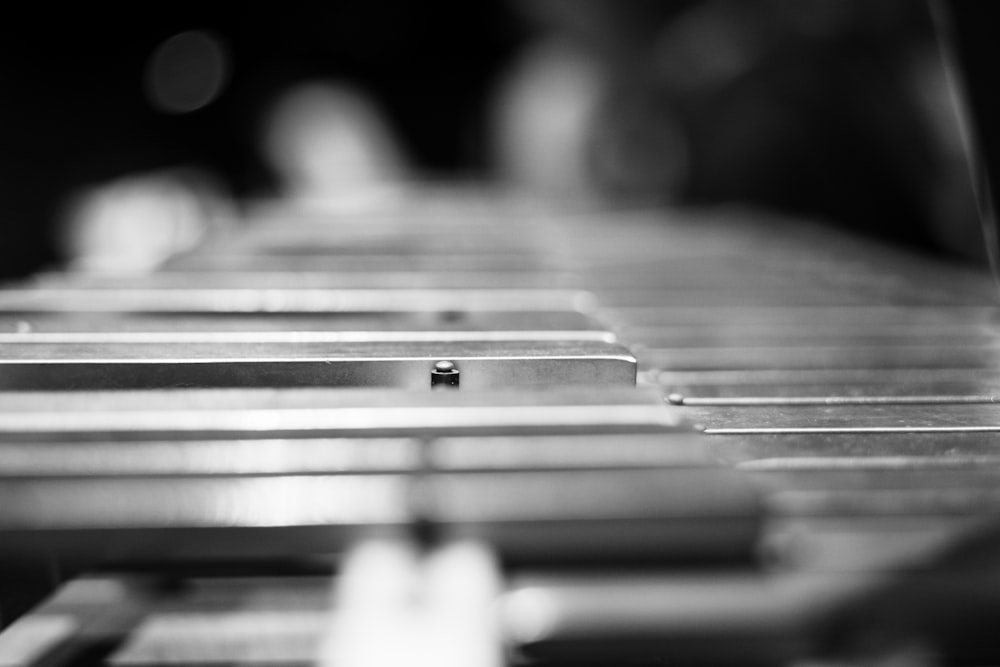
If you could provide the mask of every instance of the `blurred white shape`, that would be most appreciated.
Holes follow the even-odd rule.
[[[234,215],[231,204],[205,180],[196,175],[177,171],[144,174],[126,177],[83,191],[70,203],[63,223],[62,246],[70,267],[75,270],[97,272],[130,274],[150,272],[171,256],[194,247],[208,231]]]
[[[144,81],[146,94],[151,105],[158,110],[166,113],[179,114],[195,111],[209,105],[221,94],[229,79],[230,65],[226,48],[216,35],[205,31],[188,31],[173,36],[162,43],[155,49],[146,66]]]
[[[497,92],[493,133],[497,175],[503,182],[545,198],[585,200],[593,196],[592,180],[589,175],[588,152],[595,115],[605,87],[601,70],[587,55],[569,46],[556,42],[545,42],[527,51],[507,74]]]
[[[19,619],[6,629],[0,637],[0,667],[20,667],[24,665],[33,664],[43,655],[68,638],[78,629],[79,623],[71,615],[55,614],[32,614]]]
[[[416,621],[419,574],[417,555],[411,545],[401,541],[372,539],[356,545],[345,555],[334,591],[336,612],[324,637],[316,663],[325,667],[396,667],[403,665],[418,666],[422,639],[419,625]]]
[[[427,625],[424,635],[429,643],[426,665],[440,667],[501,667],[503,663],[500,628],[496,610],[502,584],[498,563],[492,551],[480,543],[462,542],[443,546],[430,555],[425,565],[425,618]]]
[[[335,591],[336,610],[319,656],[318,664],[330,667],[397,667],[404,664],[413,667],[499,667],[503,664],[499,626],[495,611],[501,585],[499,570],[492,552],[482,545],[474,543],[458,543],[445,545],[421,559],[410,544],[387,540],[369,540],[354,547],[345,558]]]
[[[516,643],[529,643],[541,640],[550,635],[558,623],[560,614],[557,598],[549,592],[539,588],[523,588],[507,594],[502,601],[501,613],[504,630],[510,640]]]
[[[294,203],[314,207],[340,209],[363,208],[380,203],[397,192],[397,184],[405,175],[405,159],[388,126],[372,102],[360,93],[342,85],[315,82],[294,88],[280,98],[271,110],[264,128],[263,147],[265,157],[276,173],[285,194]]]

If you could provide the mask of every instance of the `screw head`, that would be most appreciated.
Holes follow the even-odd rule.
[[[442,388],[458,388],[460,375],[459,371],[453,362],[444,360],[435,363],[431,373],[431,386],[433,389]]]
[[[435,363],[434,370],[439,373],[448,373],[455,372],[455,367],[454,363],[450,361],[446,361],[442,360]]]

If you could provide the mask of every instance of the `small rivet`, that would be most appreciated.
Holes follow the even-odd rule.
[[[443,360],[435,363],[434,367],[431,372],[431,389],[457,389],[459,385],[460,373],[454,363],[450,361]]]

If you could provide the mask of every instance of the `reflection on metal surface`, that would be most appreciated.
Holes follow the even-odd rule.
[[[79,530],[169,528],[197,528],[366,525],[403,523],[413,518],[407,504],[405,479],[393,476],[303,476],[187,478],[120,478],[8,480],[0,488],[0,530]]]

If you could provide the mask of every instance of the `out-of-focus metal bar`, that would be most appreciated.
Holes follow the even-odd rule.
[[[714,466],[612,471],[477,473],[409,477],[397,475],[317,475],[125,477],[30,478],[8,479],[0,487],[0,533],[13,548],[70,548],[74,554],[96,552],[105,558],[168,557],[227,553],[235,556],[247,548],[239,532],[255,535],[259,541],[248,554],[294,554],[306,543],[328,550],[337,550],[363,531],[379,527],[404,527],[419,521],[428,523],[445,535],[488,539],[503,555],[518,561],[659,562],[681,559],[750,559],[757,540],[759,515],[752,489],[736,474]],[[165,531],[161,538],[151,537],[152,531]]]
[[[600,323],[580,312],[568,310],[540,311],[424,311],[415,310],[362,313],[275,313],[259,312],[237,313],[200,312],[151,314],[139,312],[104,313],[96,312],[41,312],[26,314],[0,314],[0,335],[8,336],[7,340],[44,340],[35,334],[99,334],[124,335],[138,333],[178,334],[236,332],[251,334],[265,332],[287,334],[290,340],[299,332],[339,333],[361,339],[365,336],[377,337],[380,333],[401,336],[411,332],[416,339],[434,333],[443,337],[478,334],[483,338],[519,335],[529,341],[533,335],[547,336],[552,332],[564,332],[567,338],[594,336],[596,331],[604,339],[609,337]]]
[[[87,440],[156,440],[242,438],[269,439],[285,437],[382,436],[551,433],[612,433],[645,432],[684,428],[679,412],[665,409],[658,393],[621,387],[465,392],[417,392],[397,390],[321,389],[169,390],[82,392],[0,392],[0,439],[10,442],[20,439],[64,441],[68,438]]]
[[[192,254],[179,257],[164,267],[165,271],[202,272],[283,271],[299,269],[309,272],[329,270],[346,272],[353,271],[373,272],[386,271],[439,272],[467,273],[473,271],[539,271],[546,269],[546,263],[539,257],[497,254],[493,255],[467,255],[443,253],[437,256],[380,254],[356,256],[350,255],[326,256],[321,253],[287,253],[274,255],[261,252],[254,252],[243,254]]]
[[[350,437],[259,439],[175,439],[171,441],[58,440],[27,440],[7,439],[0,443],[0,478],[63,476],[195,475],[308,474],[461,471],[496,471],[697,467],[713,464],[713,458],[696,434],[650,429],[646,432],[630,432],[624,427],[609,433],[544,433],[551,428],[540,427],[541,433],[516,436],[470,434],[432,439],[397,437]]]
[[[578,276],[569,272],[511,270],[505,271],[431,272],[425,271],[351,271],[264,271],[223,272],[219,271],[161,272],[125,278],[119,276],[99,274],[48,274],[35,277],[29,285],[45,288],[70,287],[97,289],[141,288],[146,289],[188,289],[223,288],[254,289],[388,289],[415,290],[438,289],[546,289],[574,288],[579,282]]]
[[[333,289],[258,289],[224,288],[195,290],[185,289],[146,289],[140,288],[112,290],[65,287],[45,289],[12,289],[0,291],[0,312],[15,313],[56,312],[137,312],[146,314],[215,312],[222,313],[336,313],[510,311],[514,312],[576,310],[589,307],[593,299],[585,292],[570,290],[485,289],[427,290]]]
[[[464,539],[472,538],[494,544],[507,559],[523,562],[554,561],[570,562],[581,561],[605,565],[612,561],[663,563],[670,559],[704,564],[727,560],[745,561],[753,556],[759,531],[757,503],[753,488],[733,472],[717,466],[591,471],[545,471],[498,473],[439,474],[425,481],[424,493],[429,494],[446,535]]]

